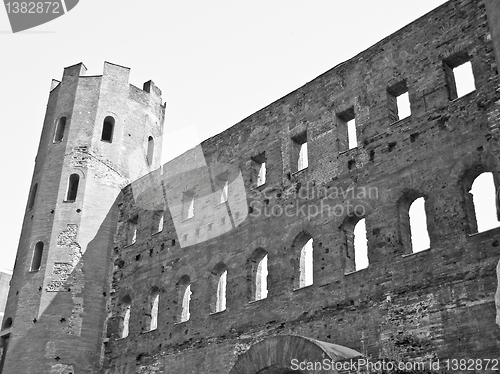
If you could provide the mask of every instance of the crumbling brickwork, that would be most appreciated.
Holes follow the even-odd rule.
[[[499,296],[500,227],[483,229],[472,188],[479,176],[491,176],[491,203],[499,214],[500,158],[499,5],[491,0],[452,0],[228,129],[159,168],[160,147],[151,148],[162,132],[163,112],[159,90],[149,81],[142,90],[128,84],[128,69],[107,63],[102,77],[83,77],[84,67],[80,64],[66,69],[62,82],[53,83],[1,336],[4,349],[2,373],[184,373],[275,374],[291,372],[293,359],[344,361],[359,357],[392,362],[435,362],[446,359],[500,359]],[[417,200],[424,201],[420,217],[430,242],[418,250],[411,210]],[[458,67],[471,64],[475,89],[462,95],[455,75]],[[409,116],[403,114],[399,99],[409,95]],[[324,373],[328,370],[300,369],[305,373]]]
[[[498,70],[485,7],[481,1],[456,0],[446,4],[216,136],[155,172],[125,188],[121,200],[109,312],[105,367],[107,373],[230,373],[236,362],[250,347],[275,335],[307,337],[348,347],[375,359],[427,361],[448,358],[499,358],[500,331],[495,324],[496,267],[500,256],[499,228],[478,233],[468,192],[474,179],[483,171],[492,172],[497,186],[500,171],[498,127]],[[227,207],[228,217],[245,217],[244,221],[230,221],[232,229],[207,238],[204,233],[227,225],[210,196],[223,193],[214,181],[226,169],[235,182],[242,176],[246,206],[234,196],[234,208]],[[430,248],[413,254],[407,210],[416,197],[424,197]],[[460,98],[450,87],[451,69],[465,61],[471,61],[476,90]],[[301,258],[301,234],[313,239],[313,285],[298,289]],[[356,271],[353,230],[361,218],[365,218],[369,266]],[[215,314],[211,306],[217,287],[213,280],[221,263],[227,270],[227,309]],[[267,297],[253,302],[257,262],[268,254]],[[158,329],[148,330],[149,296],[153,288],[159,290]],[[399,120],[395,98],[406,91],[409,95],[411,116]],[[256,188],[255,158],[264,153],[267,172],[265,185]],[[130,304],[129,336],[119,339],[122,300]],[[182,216],[183,196],[187,191],[195,196],[194,217]],[[348,148],[346,122],[354,117],[357,130],[357,147]],[[179,320],[187,281],[190,285],[189,321]],[[308,151],[308,167],[301,170],[297,167],[300,145],[306,143]],[[164,209],[163,231],[151,235],[156,210]],[[137,220],[135,244],[126,241],[130,216]],[[176,208],[170,207],[169,194],[177,192]],[[196,161],[201,151],[207,164]]]

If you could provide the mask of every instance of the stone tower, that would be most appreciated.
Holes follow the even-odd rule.
[[[161,100],[161,91],[150,81],[145,83],[142,90],[128,83],[129,68],[105,62],[103,76],[85,76],[86,67],[81,63],[65,69],[61,82],[53,81],[34,170],[11,286],[1,332],[3,354],[0,370],[3,374],[26,373],[98,373],[102,342],[106,300],[109,293],[110,262],[117,212],[114,202],[123,187],[160,166],[162,135],[165,107]]]

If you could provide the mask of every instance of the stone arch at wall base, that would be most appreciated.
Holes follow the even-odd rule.
[[[336,362],[358,357],[362,357],[362,354],[352,349],[342,346],[299,336],[291,335],[279,335],[267,338],[253,345],[250,349],[240,356],[229,373],[230,374],[259,374],[264,373],[268,374],[299,373],[310,374],[332,373],[332,370],[291,370],[299,368],[292,363],[309,362],[322,362],[325,360]]]

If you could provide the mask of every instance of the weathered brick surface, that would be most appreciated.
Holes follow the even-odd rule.
[[[456,0],[446,4],[220,134],[201,144],[208,167],[197,161],[196,150],[163,166],[163,170],[125,187],[121,198],[107,334],[105,369],[107,373],[229,373],[238,357],[256,342],[277,334],[292,334],[340,344],[377,359],[414,360],[446,358],[500,358],[500,331],[495,324],[496,267],[500,256],[499,229],[471,235],[474,224],[467,207],[464,187],[478,170],[494,172],[497,184],[500,171],[498,140],[498,72],[484,4],[480,1]],[[213,190],[203,192],[205,176],[216,176],[224,167],[241,170],[251,214],[229,231],[215,237],[192,240],[204,231],[225,225],[212,204],[213,221],[207,213],[201,221],[176,221],[180,209],[166,208],[163,232],[151,235],[154,213],[151,207],[160,207],[175,190],[180,203],[184,191],[198,191],[198,212],[207,209],[209,192],[217,193],[216,183],[209,183]],[[401,210],[407,196],[425,196],[430,249],[410,256]],[[355,206],[361,207],[366,219],[370,267],[347,275],[350,263],[343,229]],[[450,102],[443,61],[465,52],[471,57],[477,91]],[[249,303],[248,260],[258,247],[269,253],[268,298]],[[314,285],[295,290],[300,250],[294,239],[304,231],[314,239]],[[405,80],[411,101],[412,117],[391,124],[387,89]],[[212,269],[221,261],[228,267],[227,311],[212,314],[210,307],[214,292]],[[354,107],[358,131],[358,148],[343,152],[340,114]],[[180,307],[179,280],[187,274],[192,282],[191,319],[177,324]],[[294,138],[306,132],[309,150],[309,168],[294,174]],[[153,287],[160,288],[159,328],[148,332],[146,326],[149,310],[148,295]],[[131,298],[130,336],[117,340],[120,302],[125,295]],[[267,183],[259,189],[251,189],[256,181],[250,158],[266,152]],[[127,246],[127,219],[138,216],[137,243]],[[168,175],[190,161],[197,169],[193,173],[184,165],[180,176]],[[230,217],[246,215],[248,208],[231,210]],[[139,188],[144,192],[139,199],[134,191]],[[343,196],[338,191],[356,191]]]
[[[109,291],[110,257],[117,217],[115,201],[122,187],[159,166],[162,145],[157,146],[152,166],[146,164],[144,141],[150,136],[159,137],[162,131],[164,112],[159,90],[151,83],[146,83],[144,92],[128,83],[129,69],[105,62],[103,76],[84,76],[86,69],[82,63],[66,68],[62,80],[51,90],[34,171],[32,185],[39,184],[33,207],[27,206],[5,316],[13,321],[12,327],[1,332],[3,336],[10,335],[3,373],[97,373],[100,362],[106,298]],[[116,118],[112,142],[101,142],[103,122],[108,115]],[[75,173],[80,177],[77,195],[75,201],[66,201],[69,176]],[[44,243],[40,269],[32,272],[31,266],[35,245],[40,241]],[[62,116],[67,117],[63,141],[53,142],[57,124]]]

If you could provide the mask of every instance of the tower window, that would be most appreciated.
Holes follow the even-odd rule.
[[[55,133],[53,141],[54,143],[59,142],[60,142],[63,140],[66,124],[66,117],[62,117],[58,120]]]
[[[112,142],[114,129],[115,121],[113,117],[109,116],[108,116],[104,119],[102,133],[101,137],[101,141],[110,143]]]
[[[154,140],[152,136],[150,136],[148,137],[147,154],[147,161],[148,165],[151,165],[153,161],[154,149]]]
[[[44,245],[43,242],[37,242],[35,246],[31,264],[30,271],[34,272],[39,270],[41,266],[41,262],[42,258]]]
[[[32,188],[30,194],[28,202],[28,209],[32,209],[34,205],[36,198],[37,191],[38,185],[39,184],[35,183]]]
[[[467,53],[463,52],[455,55],[449,58],[444,61],[444,67],[446,79],[449,95],[449,99],[452,100],[459,98],[475,90],[476,89],[475,85],[474,76],[470,59]]]
[[[76,199],[79,185],[79,175],[77,174],[71,174],[69,178],[67,191],[66,200],[68,202],[77,200]]]
[[[162,210],[155,210],[153,214],[153,227],[152,234],[155,234],[162,231],[164,226],[164,211]]]
[[[427,229],[427,220],[425,210],[425,199],[421,197],[415,200],[410,206],[409,211],[409,219],[411,234],[411,247],[413,253],[419,252],[428,249],[430,246],[430,242],[429,235]]]
[[[405,81],[401,81],[387,89],[387,102],[389,114],[390,122],[393,123],[403,119],[410,116],[411,112],[407,85]]]
[[[220,179],[219,177],[219,184],[221,185],[220,196],[220,204],[226,203],[228,201],[229,185],[227,178],[223,179]]]
[[[309,286],[313,284],[313,240],[311,237],[303,246],[301,250],[300,257],[300,280],[299,287],[305,287]]]

